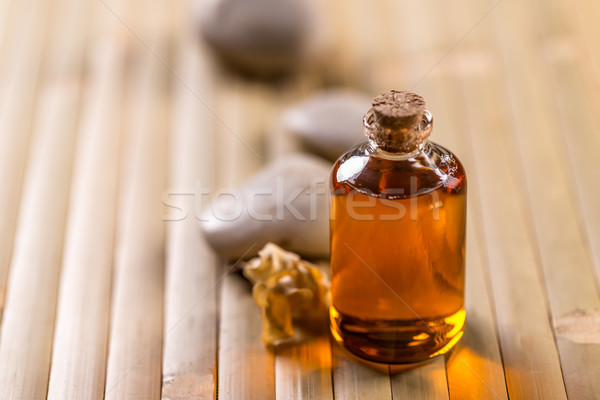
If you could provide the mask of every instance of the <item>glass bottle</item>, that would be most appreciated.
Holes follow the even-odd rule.
[[[463,166],[455,155],[445,148],[428,140],[433,124],[432,115],[426,110],[423,98],[413,93],[393,90],[377,96],[363,120],[363,130],[369,141],[357,145],[341,156],[334,165],[331,178],[331,297],[330,318],[332,334],[336,340],[353,353],[370,361],[399,364],[419,362],[447,352],[462,336],[465,319],[464,302],[466,197],[466,176]]]

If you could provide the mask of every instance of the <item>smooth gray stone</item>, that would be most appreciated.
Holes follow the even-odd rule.
[[[285,111],[282,117],[282,125],[284,129],[298,138],[310,151],[334,161],[351,147],[362,140],[366,140],[362,132],[362,122],[364,114],[371,108],[371,98],[362,93],[346,89],[325,90],[316,94]]]
[[[273,75],[283,73],[294,67],[300,58],[310,27],[310,14],[307,1],[302,0],[215,0],[202,3],[202,7],[199,11],[200,29],[205,39],[225,62],[245,72],[255,75]]]
[[[239,188],[222,191],[221,193],[230,193],[213,199],[210,205],[201,215],[201,227],[208,242],[220,256],[228,260],[247,259],[255,256],[266,243],[272,242],[289,251],[311,258],[327,257],[329,252],[329,177],[332,165],[326,161],[312,155],[302,154],[286,155],[270,164],[253,176]]]

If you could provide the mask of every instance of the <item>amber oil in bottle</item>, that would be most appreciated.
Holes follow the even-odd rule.
[[[364,119],[364,131],[369,140],[352,148],[335,163],[331,178],[331,297],[330,318],[332,334],[337,341],[354,354],[374,362],[405,364],[420,362],[444,353],[451,349],[461,337],[465,320],[464,301],[466,193],[466,176],[463,166],[453,153],[427,139],[432,129],[432,116],[426,109],[423,98],[411,92],[389,91],[375,98]]]

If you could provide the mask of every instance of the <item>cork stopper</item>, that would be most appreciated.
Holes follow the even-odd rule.
[[[426,103],[423,97],[415,93],[406,91],[390,90],[375,97],[372,103],[373,107],[365,117],[365,134],[383,150],[393,152],[404,152],[413,150],[426,140],[431,130],[431,115],[425,108]]]
[[[396,130],[409,129],[420,123],[425,107],[425,100],[420,96],[412,92],[404,91],[391,90],[381,94],[374,98],[372,104],[376,122],[383,128]]]

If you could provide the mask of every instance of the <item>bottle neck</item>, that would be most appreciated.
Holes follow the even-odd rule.
[[[428,139],[426,139],[422,142],[414,147],[407,149],[404,151],[387,151],[381,148],[377,143],[370,139],[368,141],[371,153],[381,158],[397,161],[416,157],[420,154],[428,152],[430,147],[430,143]]]
[[[433,127],[433,118],[431,113],[427,110],[424,111],[421,121],[413,127],[407,128],[394,129],[381,126],[376,120],[373,109],[367,112],[363,119],[363,132],[368,138],[371,146],[373,150],[388,158],[408,158],[417,154],[425,150],[428,145],[428,139]]]

